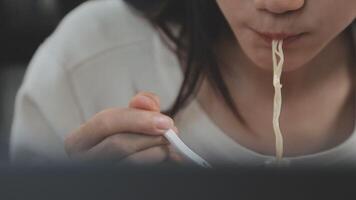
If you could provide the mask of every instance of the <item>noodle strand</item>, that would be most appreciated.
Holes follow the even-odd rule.
[[[272,49],[273,69],[274,73],[273,80],[273,84],[275,91],[274,99],[273,112],[273,127],[275,136],[275,140],[276,156],[277,162],[281,161],[283,157],[283,136],[280,129],[279,121],[281,110],[282,103],[282,99],[281,90],[282,86],[280,82],[284,61],[283,44],[283,40],[273,40],[272,43]]]

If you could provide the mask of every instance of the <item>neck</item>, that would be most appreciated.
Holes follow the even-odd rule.
[[[284,135],[287,149],[286,154],[291,155],[318,151],[322,148],[327,148],[343,141],[348,136],[353,127],[354,116],[353,105],[353,81],[351,69],[355,67],[353,47],[350,43],[350,35],[346,32],[335,39],[316,57],[307,64],[293,71],[283,73],[281,82],[283,86],[282,91],[283,100],[281,118],[280,118],[282,134]],[[199,100],[205,109],[222,129],[233,138],[246,146],[261,152],[274,154],[274,142],[272,123],[272,114],[274,90],[272,84],[272,72],[261,69],[252,63],[238,48],[231,45],[224,45],[224,52],[220,51],[224,66],[222,71],[223,77],[235,102],[239,113],[249,128],[245,128],[241,123],[237,122],[227,106],[217,103],[222,101],[219,95],[213,97],[216,101],[204,101],[210,95],[214,93],[207,81],[204,85]],[[308,146],[304,142],[308,140]],[[303,146],[302,150],[298,149]]]

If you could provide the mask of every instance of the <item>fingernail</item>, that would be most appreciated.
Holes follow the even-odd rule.
[[[157,129],[162,130],[167,130],[173,126],[173,121],[169,117],[163,116],[158,116],[154,118],[154,122]]]

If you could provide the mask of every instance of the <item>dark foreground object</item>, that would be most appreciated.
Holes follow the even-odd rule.
[[[286,200],[295,199],[301,200],[308,199],[356,199],[356,170],[344,169],[321,170],[317,169],[234,169],[205,170],[198,168],[173,168],[169,167],[159,168],[125,168],[87,167],[78,166],[74,167],[36,168],[0,167],[0,199],[37,199],[44,199],[48,200],[59,199],[67,200],[72,199],[80,200],[95,199],[142,199],[146,200],[157,199],[234,199],[282,199]]]

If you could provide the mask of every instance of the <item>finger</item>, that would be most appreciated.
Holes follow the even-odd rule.
[[[152,147],[157,146],[166,145],[167,141],[164,137],[160,136],[151,136],[139,134],[125,133],[117,134],[109,137],[82,155],[81,160],[92,161],[102,161],[106,162],[117,161],[121,160],[121,159],[137,152],[139,152]]]
[[[157,112],[160,112],[160,102],[159,98],[156,94],[148,92],[140,92],[131,99],[129,106],[131,108],[133,108],[145,110]],[[178,129],[175,125],[172,129],[177,133],[178,133]]]
[[[99,143],[107,137],[115,134],[124,133],[140,133],[150,135],[163,135],[169,128],[174,128],[174,124],[173,120],[169,117],[159,113],[155,112],[145,111],[134,109],[124,108],[126,109],[110,109],[102,112],[98,114],[66,138],[66,149],[78,151],[85,149],[89,149]]]
[[[131,155],[120,161],[119,165],[148,165],[150,166],[164,162],[169,157],[169,153],[167,145],[161,145],[163,146],[158,146],[147,149]]]
[[[135,108],[140,109],[153,111],[160,112],[160,101],[158,96],[152,93],[146,92],[140,92],[132,98],[129,104],[130,109],[131,108]]]

